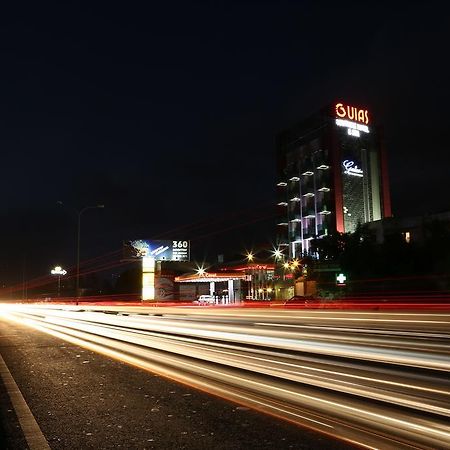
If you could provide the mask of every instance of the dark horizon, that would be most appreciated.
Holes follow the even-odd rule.
[[[243,246],[270,238],[270,214],[275,201],[275,134],[337,99],[368,107],[375,122],[383,126],[388,157],[392,204],[394,216],[414,216],[450,209],[447,196],[449,159],[446,140],[449,69],[445,60],[449,31],[447,18],[432,3],[389,6],[389,14],[380,5],[345,8],[338,5],[320,6],[312,2],[245,2],[148,5],[132,9],[110,3],[108,10],[94,5],[84,9],[60,4],[47,9],[35,4],[23,11],[12,10],[1,19],[3,65],[0,110],[4,162],[1,182],[4,196],[2,219],[2,284],[6,274],[18,274],[25,258],[33,274],[46,274],[53,264],[73,265],[76,233],[76,216],[55,203],[60,200],[73,209],[103,203],[106,209],[83,214],[82,258],[89,258],[120,248],[122,240],[140,238],[189,238],[203,252],[219,241],[239,240]],[[201,228],[182,231],[182,225],[207,223]],[[244,217],[248,222],[247,232],[235,226]]]

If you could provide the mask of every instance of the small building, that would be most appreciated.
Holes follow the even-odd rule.
[[[244,264],[240,262],[235,263],[221,264],[208,271],[198,270],[194,273],[188,273],[175,277],[175,283],[179,285],[180,298],[188,301],[197,299],[201,295],[209,295],[214,296],[217,304],[229,304],[238,303],[245,300],[269,300],[273,299],[275,294],[274,285],[274,264],[265,262]]]
[[[391,217],[372,222],[366,225],[375,235],[377,244],[382,244],[390,236],[401,234],[406,243],[423,244],[429,236],[432,231],[432,227],[437,224],[450,230],[450,211],[437,213],[427,214],[422,216],[406,217]]]
[[[242,281],[245,281],[245,274],[238,272],[223,271],[219,272],[214,272],[198,271],[192,275],[190,273],[175,277],[175,281],[179,286],[180,298],[187,301],[194,301],[201,295],[210,295],[214,297],[216,304],[226,304],[239,303],[242,299]]]

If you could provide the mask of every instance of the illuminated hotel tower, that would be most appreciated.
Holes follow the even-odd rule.
[[[359,222],[360,224],[391,216],[390,198],[386,159],[380,129],[373,125],[371,115],[367,109],[350,106],[343,102],[338,102],[279,134],[276,141],[277,161],[277,203],[279,209],[277,227],[278,246],[290,247],[286,255],[296,257],[310,253],[310,240],[337,232],[354,232]]]

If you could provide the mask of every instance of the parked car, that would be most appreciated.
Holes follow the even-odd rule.
[[[200,295],[198,298],[197,303],[201,305],[206,305],[213,304],[215,303],[215,299],[213,295]]]

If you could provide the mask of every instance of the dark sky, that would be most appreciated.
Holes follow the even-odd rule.
[[[179,227],[201,221],[209,226],[191,233],[207,234],[233,226],[223,225],[220,220],[233,214],[231,222],[244,218],[258,226],[257,218],[267,216],[265,208],[275,202],[274,136],[278,131],[338,98],[351,104],[366,105],[375,121],[384,126],[388,153],[394,215],[403,216],[450,209],[448,124],[450,19],[438,2],[320,2],[284,1],[104,3],[100,6],[62,2],[50,6],[40,3],[20,4],[18,10],[3,11],[0,20],[0,144],[3,158],[1,175],[3,241],[15,241],[46,266],[64,258],[73,263],[74,215],[55,206],[58,199],[75,208],[104,202],[105,211],[90,211],[83,217],[85,254],[118,248],[122,239],[141,237],[193,237]]]

